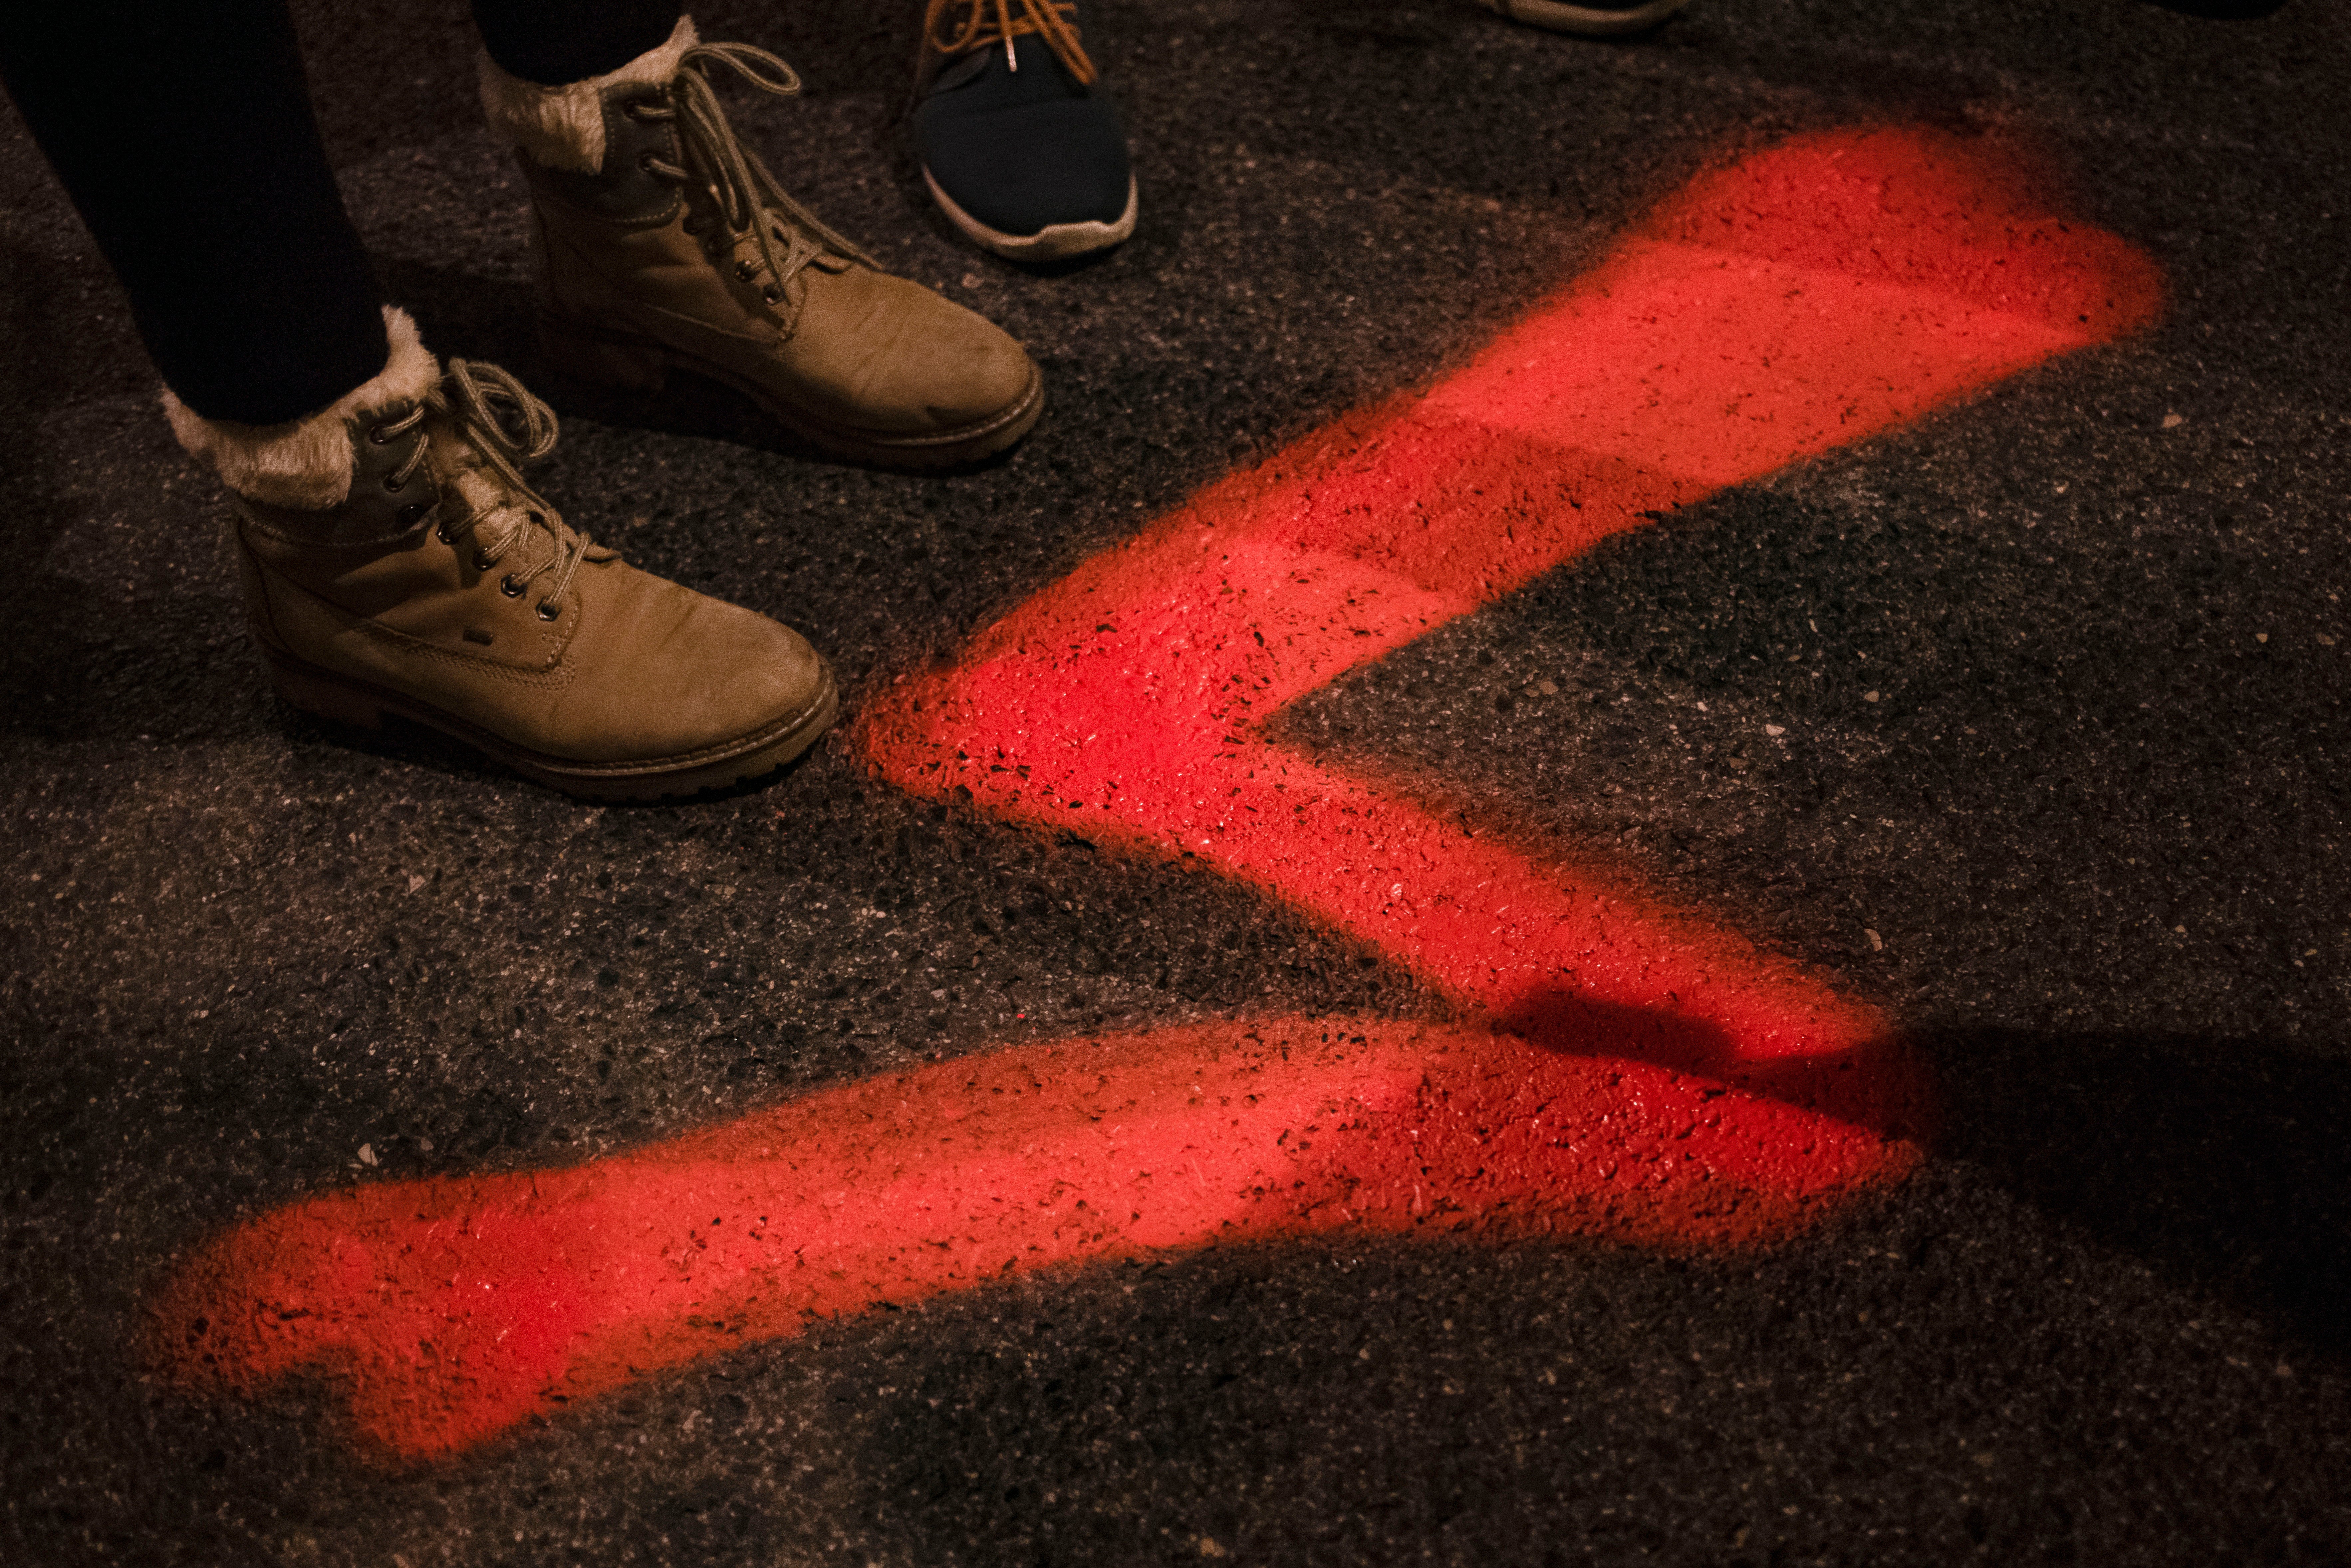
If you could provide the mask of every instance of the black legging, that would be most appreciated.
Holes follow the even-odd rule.
[[[43,5],[0,0],[0,77],[127,292],[137,328],[164,382],[199,415],[265,425],[314,413],[382,371],[387,356],[380,291],[326,162],[286,0],[52,0]],[[681,13],[680,0],[474,0],[475,16],[489,55],[512,76],[551,86],[611,70],[667,40]]]

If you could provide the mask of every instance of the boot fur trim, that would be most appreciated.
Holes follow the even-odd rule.
[[[675,75],[683,54],[699,41],[691,16],[682,15],[668,41],[610,73],[555,88],[528,82],[508,74],[482,51],[478,61],[480,95],[492,131],[518,145],[532,161],[546,167],[590,174],[601,173],[605,147],[602,94],[615,87],[665,86]]]
[[[226,486],[240,495],[266,505],[311,512],[339,507],[348,497],[355,463],[348,422],[356,415],[421,399],[440,381],[440,365],[422,344],[413,320],[402,310],[385,306],[383,315],[391,351],[385,370],[319,412],[290,423],[263,426],[202,418],[166,388],[162,395],[164,411],[177,439],[191,455],[211,465]]]

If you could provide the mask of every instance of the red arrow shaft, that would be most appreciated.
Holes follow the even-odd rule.
[[[233,1231],[187,1260],[153,1316],[157,1349],[185,1381],[249,1391],[298,1366],[330,1371],[349,1392],[355,1427],[372,1448],[408,1459],[459,1449],[571,1401],[718,1350],[799,1332],[809,1321],[963,1289],[1016,1272],[1174,1249],[1334,1229],[1540,1236],[1585,1234],[1676,1246],[1748,1243],[1782,1234],[1907,1151],[1784,1105],[1743,1106],[1700,1081],[1650,1066],[1563,1055],[1488,1031],[1317,1019],[1201,1027],[1030,1045],[829,1091],[708,1132],[566,1170],[382,1184],[290,1207]]]

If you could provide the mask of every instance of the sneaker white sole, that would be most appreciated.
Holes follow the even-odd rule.
[[[1625,35],[1651,28],[1685,6],[1688,0],[1654,0],[1632,9],[1604,9],[1568,3],[1564,0],[1480,0],[1489,9],[1518,22],[1561,32],[1596,37]]]
[[[1019,261],[1050,261],[1090,254],[1124,242],[1134,230],[1138,210],[1137,188],[1132,174],[1124,211],[1115,222],[1087,221],[1050,225],[1031,236],[1009,235],[994,229],[972,217],[949,197],[925,167],[923,176],[935,202],[955,225],[983,247],[1000,256]]]

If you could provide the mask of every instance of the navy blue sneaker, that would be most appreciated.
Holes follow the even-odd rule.
[[[1136,192],[1119,117],[1080,41],[1073,0],[928,0],[918,73],[914,133],[925,180],[939,206],[955,224],[986,249],[1019,261],[1043,261],[1081,256],[1122,243],[1134,232],[1137,209]]]

